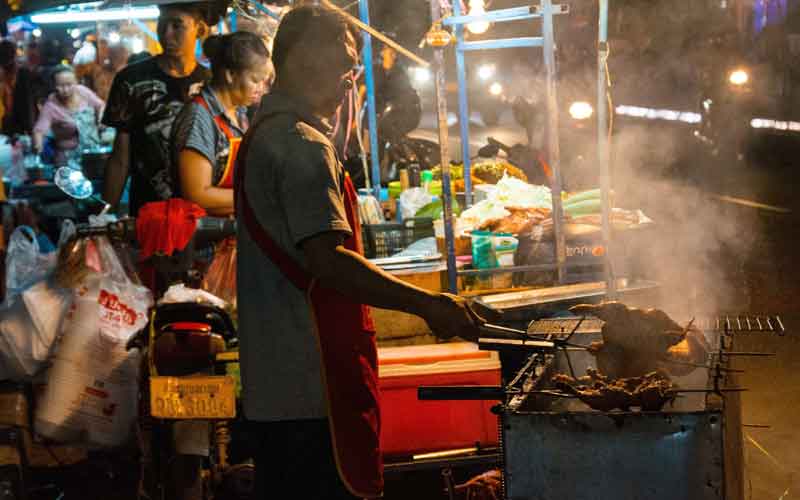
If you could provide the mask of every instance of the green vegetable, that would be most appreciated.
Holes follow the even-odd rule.
[[[564,201],[564,206],[569,205],[592,199],[600,199],[601,194],[599,189],[593,189],[575,193],[567,197]]]
[[[415,213],[415,217],[429,217],[434,219],[438,219],[442,217],[443,205],[440,198],[422,207]],[[451,203],[453,214],[457,216],[461,213],[460,207],[456,199],[453,198]]]
[[[601,209],[601,200],[597,199],[588,199],[577,203],[565,204],[563,208],[566,214],[572,217],[577,217],[579,216],[600,213]]]

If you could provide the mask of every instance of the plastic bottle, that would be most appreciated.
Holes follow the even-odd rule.
[[[401,193],[407,190],[410,186],[410,182],[408,169],[402,166],[399,170],[399,177],[401,188]]]
[[[422,183],[422,187],[425,191],[430,193],[431,191],[430,187],[433,179],[433,174],[431,170],[423,170],[421,175]]]
[[[421,187],[421,168],[418,162],[413,162],[409,164],[408,171],[410,186],[413,187]]]

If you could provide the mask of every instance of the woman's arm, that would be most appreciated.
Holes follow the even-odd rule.
[[[51,105],[48,101],[43,108],[33,128],[33,144],[35,151],[40,152],[42,151],[44,135],[50,131],[52,124],[52,112],[50,108]]]
[[[234,204],[233,189],[219,188],[212,185],[213,167],[206,157],[192,149],[182,149],[178,156],[178,174],[183,198],[193,202],[205,209],[211,215],[216,215],[220,216],[229,215],[234,212]]]

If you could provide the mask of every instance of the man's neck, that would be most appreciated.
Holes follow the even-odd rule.
[[[195,55],[174,57],[162,54],[157,57],[157,63],[164,72],[173,77],[185,77],[191,74],[195,69],[197,65]]]
[[[302,106],[315,117],[321,120],[324,118],[321,113],[312,106],[309,100],[298,85],[293,85],[287,82],[276,81],[273,87],[273,91],[278,92],[291,98],[293,101]]]

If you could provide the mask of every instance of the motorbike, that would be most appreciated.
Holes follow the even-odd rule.
[[[254,466],[250,463],[230,463],[231,425],[239,414],[236,379],[228,373],[230,366],[238,362],[238,345],[236,328],[230,314],[223,308],[195,301],[160,303],[151,309],[147,326],[129,339],[125,349],[142,351],[142,363],[140,375],[138,436],[140,446],[141,476],[139,497],[151,500],[174,500],[185,497],[192,498],[231,500],[249,498],[253,488]],[[152,264],[168,283],[194,284],[198,279],[190,257],[195,246],[205,246],[235,233],[235,220],[209,217],[200,219],[191,242],[181,256],[160,256],[152,258]],[[207,449],[208,457],[195,464],[200,471],[199,486],[185,484],[174,465],[181,461],[173,447],[175,431],[182,427],[190,430],[191,439]],[[74,199],[94,199],[102,203],[93,193],[90,182],[79,171],[68,169],[56,173],[57,185]],[[79,237],[104,234],[119,242],[133,242],[136,237],[136,221],[130,217],[103,227],[81,226],[78,231]],[[183,491],[173,485],[187,486]]]

